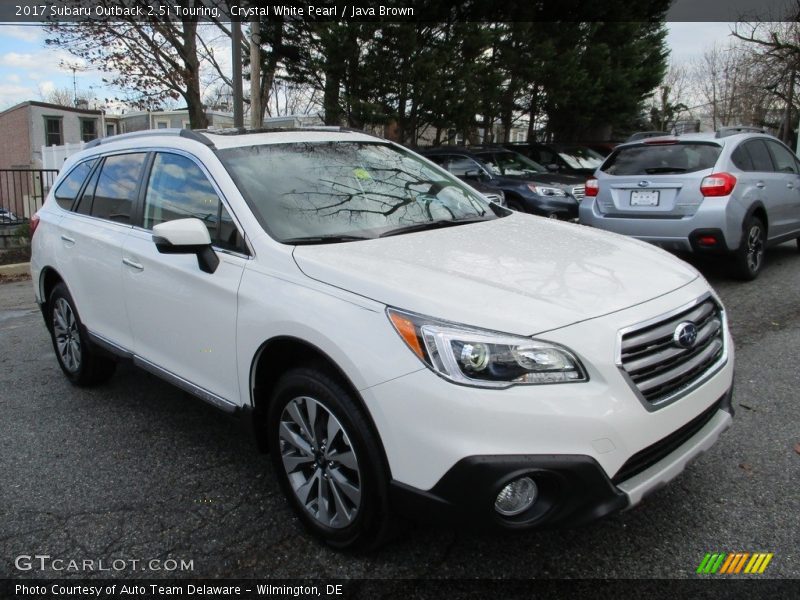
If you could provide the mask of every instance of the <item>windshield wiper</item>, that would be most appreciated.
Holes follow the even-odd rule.
[[[333,234],[331,235],[310,236],[290,238],[282,240],[280,241],[285,244],[302,245],[337,243],[373,239],[365,236],[345,235],[337,235]]]
[[[443,228],[460,225],[480,222],[492,220],[492,216],[488,218],[482,217],[476,218],[465,218],[452,220],[434,221],[416,224],[391,230],[383,233],[377,237],[386,237],[419,231]]]

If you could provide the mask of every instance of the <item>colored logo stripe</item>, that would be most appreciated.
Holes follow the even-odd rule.
[[[751,574],[762,574],[774,555],[773,553],[754,553],[741,552],[737,553],[706,553],[703,559],[697,569],[697,574],[738,574],[742,573]]]

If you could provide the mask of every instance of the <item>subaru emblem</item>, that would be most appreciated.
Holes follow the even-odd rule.
[[[673,342],[679,347],[687,349],[691,349],[696,343],[698,332],[697,326],[692,322],[687,321],[681,323],[677,326],[673,335]]]
[[[649,182],[645,180],[642,180],[638,182],[638,186],[644,188],[649,186],[650,184]]]

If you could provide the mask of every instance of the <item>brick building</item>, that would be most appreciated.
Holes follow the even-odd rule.
[[[27,101],[16,105],[0,113],[0,169],[23,168],[42,168],[42,146],[60,146],[65,144],[90,141],[105,133],[104,116],[101,111],[61,106],[34,101]]]

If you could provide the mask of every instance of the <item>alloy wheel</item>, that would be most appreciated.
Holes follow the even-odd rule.
[[[764,245],[761,227],[755,223],[748,231],[747,242],[747,253],[746,255],[748,268],[754,273],[760,269],[764,253]]]
[[[356,455],[342,423],[320,402],[310,397],[302,396],[291,399],[282,411],[279,427],[279,444],[282,462],[290,485],[296,497],[310,515],[322,525],[335,529],[347,527],[356,519],[361,505],[361,475]]]
[[[71,372],[77,372],[81,366],[81,345],[77,322],[75,315],[69,303],[63,298],[58,298],[55,304],[53,314],[53,327],[57,350],[64,366]]]

